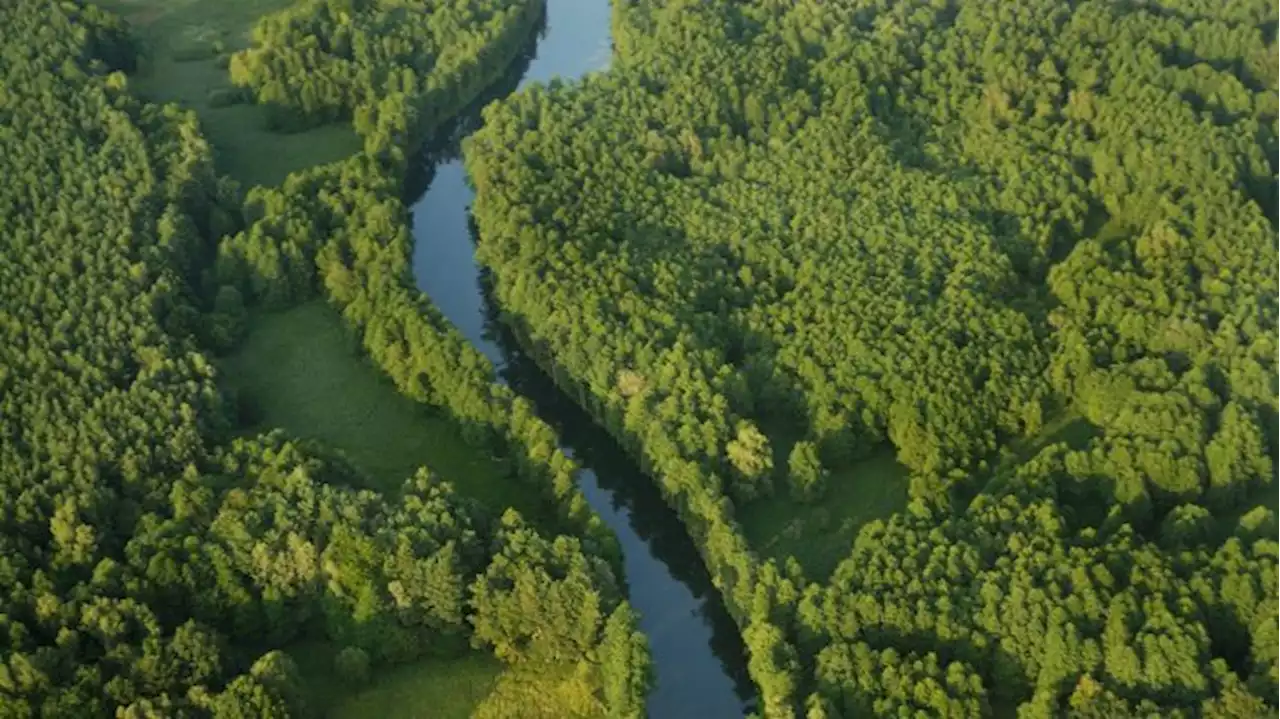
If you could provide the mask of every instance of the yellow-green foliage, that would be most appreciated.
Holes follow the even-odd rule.
[[[0,222],[5,228],[0,268],[0,560],[0,684],[4,713],[16,716],[302,716],[314,713],[291,662],[275,649],[320,632],[338,649],[335,666],[353,685],[388,665],[424,656],[455,657],[464,652],[471,628],[467,589],[491,558],[487,519],[439,478],[402,456],[380,467],[378,482],[321,444],[274,432],[252,437],[221,393],[214,364],[200,350],[201,341],[233,342],[244,325],[243,291],[205,284],[211,249],[240,219],[234,191],[217,174],[193,112],[137,102],[122,74],[137,67],[136,46],[123,25],[105,12],[75,2],[1,2],[0,115],[15,121],[1,124]],[[300,368],[339,385],[347,368],[340,363]],[[615,591],[609,563],[593,556],[601,591]],[[554,434],[540,426],[539,446],[555,448]],[[376,171],[365,178],[384,191],[390,180]],[[599,666],[598,651],[567,659]],[[553,476],[540,454],[524,461]],[[193,64],[201,53],[180,48]],[[345,356],[332,346],[328,360]]]
[[[493,690],[475,709],[472,719],[585,719],[607,716],[605,709],[595,694],[593,684],[583,671],[572,669],[549,669],[542,671],[507,671],[499,678]]]

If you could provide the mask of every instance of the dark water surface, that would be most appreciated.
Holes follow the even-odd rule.
[[[547,18],[537,41],[491,91],[448,128],[409,179],[408,200],[413,212],[414,270],[418,286],[477,348],[493,361],[503,381],[535,403],[540,416],[559,431],[565,451],[581,464],[580,486],[590,504],[618,536],[623,550],[629,601],[641,613],[641,628],[648,637],[658,680],[649,700],[650,715],[658,719],[673,717],[742,717],[754,704],[754,690],[748,678],[740,638],[677,515],[664,503],[654,483],[640,472],[614,441],[553,385],[496,320],[481,270],[475,261],[470,206],[473,198],[457,148],[458,140],[479,126],[479,107],[522,86],[559,77],[570,80],[607,67],[611,55],[610,8],[605,0],[547,0]]]

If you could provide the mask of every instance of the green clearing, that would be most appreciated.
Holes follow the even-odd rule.
[[[316,300],[278,312],[263,312],[252,315],[247,337],[235,353],[221,361],[226,382],[243,395],[251,397],[258,415],[256,431],[280,427],[294,436],[312,438],[342,452],[383,491],[394,492],[419,466],[427,466],[454,485],[461,494],[474,498],[496,513],[511,505],[532,522],[554,527],[554,515],[540,496],[511,475],[502,462],[467,445],[455,423],[400,394],[378,369],[369,364],[352,340],[338,313],[323,302]]]
[[[325,641],[305,641],[293,645],[287,650],[298,666],[306,700],[314,715],[332,719],[537,719],[552,719],[598,715],[601,709],[592,689],[572,667],[509,668],[488,654],[477,651],[452,659],[428,658],[400,666],[376,670],[371,682],[358,690],[347,685],[332,666],[338,648]]]
[[[1052,444],[1064,443],[1073,449],[1081,449],[1099,433],[1098,429],[1086,419],[1072,410],[1051,419],[1035,437],[1022,439],[1013,444],[1014,460],[1018,465],[1024,463]]]
[[[1083,449],[1098,433],[1098,429],[1086,419],[1073,411],[1067,411],[1049,420],[1037,435],[1016,440],[1003,450],[1000,455],[991,462],[992,469],[987,473],[986,478],[974,483],[972,491],[975,495],[980,492],[993,493],[999,491],[1012,476],[1018,466],[1024,464],[1048,446],[1059,443],[1064,443],[1074,450]]]
[[[797,559],[810,579],[820,581],[826,578],[840,561],[846,557],[859,529],[869,521],[887,517],[905,507],[907,499],[907,470],[896,461],[892,448],[885,448],[867,459],[828,477],[827,490],[818,502],[811,504],[794,501],[786,497],[784,488],[772,499],[754,502],[739,510],[738,516],[749,544],[766,557],[781,561],[790,555]]]
[[[1016,475],[1018,468],[1051,445],[1063,443],[1073,450],[1084,450],[1090,440],[1098,435],[1099,429],[1073,410],[1067,410],[1051,418],[1036,435],[1017,439],[1011,442],[988,460],[988,470],[977,474],[952,496],[958,506],[968,506],[981,494],[999,494]],[[1073,526],[1100,526],[1112,505],[1081,494],[1088,486],[1066,481],[1059,485],[1060,508]]]
[[[258,417],[253,432],[279,427],[296,436],[316,439],[342,452],[369,477],[375,488],[392,494],[417,467],[426,466],[452,482],[459,492],[477,500],[495,512],[512,505],[535,523],[551,520],[552,514],[535,493],[517,485],[500,462],[468,447],[455,424],[400,394],[378,370],[366,362],[334,309],[317,300],[276,312],[254,313],[247,336],[236,352],[219,363],[227,384],[253,400]],[[479,650],[451,659],[428,658],[403,665],[377,669],[371,685],[355,691],[343,683],[332,669],[336,648],[326,642],[303,642],[288,649],[298,663],[313,706],[330,719],[426,719],[448,719],[472,716],[490,697],[506,669],[498,660]],[[548,679],[546,692],[559,685]],[[539,681],[539,677],[527,676],[522,682]]]
[[[886,446],[869,458],[829,476],[826,492],[818,502],[810,504],[794,501],[782,493],[769,500],[755,502],[739,510],[739,519],[750,545],[766,557],[783,561],[788,556],[795,556],[811,580],[820,581],[829,576],[839,562],[846,558],[859,530],[871,520],[884,519],[905,508],[908,500],[909,471],[897,461],[892,447]],[[992,469],[977,478],[969,492],[996,491],[1017,467],[1051,444],[1064,442],[1077,449],[1097,433],[1093,425],[1075,413],[1064,413],[1048,422],[1037,435],[1012,442],[1000,455],[990,460]],[[784,453],[779,452],[774,463],[783,461]]]
[[[289,652],[297,664],[308,695],[307,699],[318,715],[333,719],[467,719],[490,694],[504,672],[504,666],[496,659],[482,652],[474,652],[454,659],[425,659],[404,665],[377,670],[373,681],[363,689],[353,690],[346,685],[333,669],[334,647],[326,642],[306,642],[290,647]]]
[[[219,64],[218,55],[246,48],[251,44],[251,29],[258,18],[290,6],[294,0],[100,0],[99,5],[127,20],[145,46],[148,59],[130,81],[135,94],[154,102],[175,102],[197,112],[204,135],[214,147],[220,171],[241,182],[245,186],[278,184],[291,172],[342,159],[361,148],[361,140],[347,124],[334,124],[295,134],[281,134],[267,130],[262,109],[249,103],[215,108],[208,102],[211,91],[230,87],[227,71]]]

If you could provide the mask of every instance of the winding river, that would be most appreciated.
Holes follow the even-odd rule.
[[[618,536],[623,550],[629,601],[641,615],[641,628],[649,639],[657,681],[649,699],[649,714],[656,718],[697,717],[705,719],[740,717],[754,708],[755,701],[739,636],[679,519],[661,498],[655,484],[641,473],[614,441],[553,385],[496,320],[483,272],[474,259],[474,238],[469,209],[473,197],[458,150],[457,141],[479,125],[479,107],[525,85],[558,77],[570,80],[607,67],[611,57],[610,6],[605,0],[547,0],[547,16],[538,38],[502,81],[442,133],[441,140],[425,151],[423,161],[408,182],[415,242],[414,271],[418,286],[477,348],[492,360],[502,380],[534,403],[539,414],[559,432],[566,452],[581,464],[580,486],[590,504]]]

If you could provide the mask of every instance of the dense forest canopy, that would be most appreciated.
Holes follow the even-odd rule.
[[[962,717],[1017,708],[1025,716],[1254,716],[1275,712],[1277,605],[1275,528],[1277,63],[1275,6],[1262,2],[947,1],[745,2],[622,2],[615,7],[616,60],[609,73],[521,92],[486,111],[486,125],[464,147],[475,186],[480,260],[493,271],[497,299],[531,352],[644,463],[682,512],[740,619],[769,714],[822,716],[909,711]],[[911,474],[907,510],[867,527],[830,579],[790,561],[762,563],[746,542],[734,509],[760,502],[816,501],[886,443]],[[1065,425],[1077,430],[1069,443],[1046,430]]]
[[[481,245],[501,310],[533,357],[638,459],[679,511],[741,630],[766,716],[1262,717],[1276,714],[1280,651],[1275,500],[1277,405],[1277,10],[1266,2],[1187,0],[841,0],[658,0],[616,3],[611,71],[530,89],[486,111],[484,128],[465,144]],[[308,0],[258,23],[254,47],[229,59],[228,74],[283,132],[350,119],[365,151],[243,196],[216,173],[194,112],[138,102],[128,88],[141,49],[127,26],[89,4],[20,0],[0,5],[0,224],[0,716],[297,716],[315,713],[287,647],[317,634],[336,647],[335,669],[354,687],[388,664],[482,648],[514,668],[554,669],[565,715],[642,717],[649,676],[646,643],[621,592],[616,546],[575,485],[575,466],[527,400],[494,381],[493,368],[412,285],[402,178],[410,152],[507,69],[544,11],[538,0]],[[250,310],[284,307],[314,296],[337,307],[356,344],[401,393],[459,423],[468,442],[508,463],[514,491],[539,493],[557,513],[545,526],[466,497],[465,479],[419,470],[390,493],[370,491],[360,468],[317,443],[250,431],[220,384],[215,356],[242,341]],[[906,470],[910,501],[899,512],[864,525],[833,572],[765,551],[747,510],[766,506],[799,513],[833,496],[887,446]],[[488,713],[555,712],[517,685]]]
[[[316,715],[288,648],[293,641],[318,635],[339,648],[334,664],[342,679],[358,687],[378,667],[426,656],[455,656],[471,647],[490,649],[511,666],[569,666],[585,694],[579,701],[591,715],[640,716],[648,683],[648,651],[619,589],[611,540],[575,489],[572,463],[556,450],[552,430],[489,382],[485,370],[416,297],[401,293],[407,232],[393,169],[370,154],[293,181],[284,192],[258,191],[243,208],[233,184],[217,177],[194,112],[137,102],[127,90],[138,50],[125,25],[90,5],[25,0],[0,6],[0,143],[0,220],[4,227],[0,282],[0,482],[0,717],[272,717]],[[474,504],[424,467],[390,495],[369,491],[361,470],[325,448],[272,432],[247,435],[209,353],[233,345],[244,330],[245,306],[268,297],[285,302],[332,285],[335,305],[360,304],[347,317],[377,337],[418,317],[412,341],[428,346],[411,369],[385,363],[397,383],[465,416],[478,447],[509,455],[515,491],[542,491],[563,507],[564,525],[582,538],[527,524],[517,513]],[[271,258],[288,251],[279,228],[308,230],[307,261],[329,263],[295,278],[302,259],[251,284],[239,249],[253,237],[274,239]],[[472,95],[504,65],[489,57],[468,79]],[[317,247],[335,237],[328,260],[317,258]],[[344,262],[344,285],[325,269]]]

